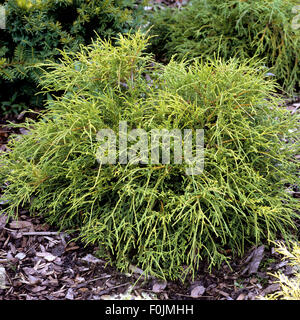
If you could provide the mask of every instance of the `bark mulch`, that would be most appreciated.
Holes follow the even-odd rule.
[[[124,299],[144,299],[177,300],[195,299],[202,300],[254,300],[259,295],[263,296],[279,289],[278,285],[273,283],[273,278],[269,273],[279,271],[289,276],[295,271],[275,252],[274,248],[263,246],[250,248],[242,259],[235,259],[231,264],[231,269],[225,264],[219,269],[214,269],[209,273],[205,265],[201,266],[198,275],[194,281],[188,279],[185,283],[178,281],[172,281],[164,282],[157,279],[141,279],[142,270],[132,267],[130,273],[121,273],[101,259],[97,257],[97,247],[85,246],[80,242],[71,240],[77,235],[57,231],[45,223],[41,217],[31,217],[24,209],[20,214],[18,221],[0,215],[0,269],[5,277],[4,285],[0,283],[0,300],[83,300]],[[130,289],[131,295],[126,294]]]
[[[130,273],[122,273],[105,261],[97,257],[97,247],[83,245],[79,240],[75,241],[76,235],[59,232],[45,223],[42,217],[29,215],[27,210],[21,210],[17,221],[0,214],[0,300],[88,300],[121,299],[198,300],[253,300],[280,289],[270,274],[279,271],[289,276],[294,273],[294,269],[276,253],[273,246],[262,245],[258,247],[249,248],[242,259],[233,258],[230,267],[224,263],[219,269],[213,269],[209,272],[204,262],[200,269],[195,280],[188,279],[183,283],[179,281],[172,281],[164,282],[153,278],[145,279],[140,275],[143,271],[132,266]],[[7,152],[6,144],[11,133],[24,134],[21,129],[11,129],[7,124],[7,120],[18,122],[24,121],[24,115],[20,115],[11,119],[1,119],[0,124],[0,150]],[[299,98],[298,101],[289,100],[286,107],[295,115],[300,109]],[[299,198],[300,191],[298,186],[291,186],[290,190],[294,197]],[[5,203],[1,202],[0,193],[0,208],[5,209]],[[300,159],[300,155],[296,155],[296,159]]]

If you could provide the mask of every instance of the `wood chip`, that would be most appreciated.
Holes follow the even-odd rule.
[[[8,217],[2,214],[0,216],[0,230],[1,230],[6,226],[8,219]]]
[[[264,254],[264,245],[262,245],[254,250],[249,256],[245,262],[246,263],[250,262],[242,272],[241,274],[243,275],[248,271],[249,276],[250,275],[256,273],[257,273],[259,266],[263,258]]]
[[[45,255],[44,258],[46,260],[49,262],[50,262],[54,261],[57,257],[49,253],[50,254]]]
[[[28,280],[30,285],[35,285],[41,282],[41,279],[31,275],[28,275]]]
[[[204,293],[206,289],[204,286],[199,285],[192,289],[191,293],[191,297],[193,298],[197,298],[201,297]]]
[[[249,265],[249,272],[248,270],[249,275],[257,272],[260,264],[264,255],[264,245],[263,245],[261,246],[260,246],[256,249],[255,250],[251,261]]]
[[[38,252],[37,251],[36,256],[41,257],[48,261],[49,262],[50,262],[54,261],[57,257],[48,252],[44,251],[46,252]]]
[[[25,236],[46,236],[55,235],[59,235],[59,232],[51,232],[38,231],[34,232],[24,232],[22,233],[24,237]]]
[[[97,264],[98,263],[103,263],[104,261],[99,259],[95,257],[91,254],[87,254],[85,257],[81,258],[81,260],[91,263]]]
[[[34,293],[37,293],[46,289],[46,286],[38,286],[34,287],[31,291]]]
[[[143,273],[144,275],[144,271],[141,269],[133,265],[130,265],[129,268],[130,271],[134,273],[142,275]]]
[[[71,246],[73,247],[68,247],[64,250],[67,252],[67,251],[71,251],[79,249],[79,246]]]
[[[74,300],[74,293],[72,288],[69,288],[65,297],[66,299],[70,300]]]
[[[26,254],[22,252],[21,252],[17,254],[16,253],[15,258],[17,258],[19,260],[23,260],[26,256]]]
[[[241,293],[237,298],[236,300],[245,300],[246,295],[243,293]]]
[[[9,225],[10,228],[13,229],[28,229],[33,228],[33,224],[31,222],[27,221],[24,221],[18,220],[16,221],[12,221]]]
[[[264,295],[272,293],[278,291],[280,288],[280,284],[276,283],[275,283],[273,284],[272,284],[265,289],[263,290],[262,294]]]
[[[230,295],[227,293],[221,290],[218,289],[214,290],[220,294],[225,297],[229,297]]]
[[[152,286],[152,291],[156,293],[160,293],[161,292],[166,288],[167,284],[167,282],[163,281],[165,282],[158,282],[154,283],[153,288]]]

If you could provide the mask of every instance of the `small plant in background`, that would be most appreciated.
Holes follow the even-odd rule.
[[[53,97],[47,101],[47,109],[39,121],[28,120],[23,126],[30,133],[11,140],[8,147],[13,151],[1,154],[0,179],[3,189],[3,199],[9,203],[5,213],[16,216],[19,207],[29,204],[30,213],[43,215],[48,222],[65,229],[78,229],[82,240],[86,243],[97,244],[103,256],[122,270],[127,270],[132,263],[148,274],[163,278],[177,279],[196,272],[202,260],[207,261],[210,268],[230,259],[229,252],[231,256],[242,255],[247,245],[277,238],[279,232],[288,239],[296,216],[295,209],[299,204],[286,190],[286,184],[297,182],[297,164],[292,155],[299,153],[297,138],[298,117],[277,106],[284,101],[276,95],[275,81],[266,77],[264,68],[252,60],[241,62],[234,59],[229,61],[213,60],[206,62],[197,60],[190,64],[173,61],[164,66],[154,62],[152,55],[144,53],[149,41],[145,35],[138,33],[127,37],[121,36],[115,46],[111,41],[95,40],[89,47],[83,46],[78,53],[63,52],[59,63],[51,62],[40,66],[47,70],[42,77],[43,91]],[[186,175],[186,163],[161,165],[148,163],[100,165],[95,156],[101,144],[97,139],[97,132],[103,128],[118,132],[120,120],[128,123],[128,131],[141,128],[148,132],[153,129],[204,130],[204,173],[199,175]],[[52,93],[62,92],[57,98]],[[175,155],[172,148],[171,158]]]
[[[299,89],[300,73],[300,28],[295,28],[294,19],[295,15],[294,11],[298,1],[292,0],[253,0],[249,1],[231,0],[220,1],[216,0],[194,0],[182,9],[170,9],[160,10],[151,17],[152,23],[152,33],[158,36],[152,40],[152,51],[157,53],[158,58],[164,57],[168,59],[175,54],[180,58],[185,57],[190,58],[197,57],[208,58],[216,55],[228,59],[235,56],[242,58],[256,57],[264,60],[265,65],[271,69],[270,75],[273,73],[285,90],[291,92],[297,85]]]
[[[288,277],[282,273],[270,274],[278,280],[274,281],[280,285],[280,290],[272,294],[268,295],[264,297],[258,297],[259,299],[268,300],[300,300],[300,247],[298,242],[292,242],[288,247],[282,242],[280,242],[276,250],[279,254],[283,255],[283,259],[287,259],[289,261],[289,265],[294,268],[294,272],[293,276]]]
[[[97,0],[8,0],[3,3],[6,14],[6,24],[5,29],[0,29],[0,106],[6,112],[10,112],[9,103],[13,95],[18,94],[13,104],[22,107],[41,107],[45,96],[37,95],[40,72],[35,66],[37,62],[42,62],[48,59],[57,60],[60,56],[59,50],[77,51],[80,44],[89,44],[96,34],[102,38],[109,38],[136,28],[141,22],[143,8],[141,4],[137,5],[131,0],[117,0],[111,1]],[[17,107],[12,107],[14,112]]]

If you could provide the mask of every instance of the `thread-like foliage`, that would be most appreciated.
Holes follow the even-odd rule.
[[[232,256],[243,254],[245,245],[276,237],[278,231],[288,237],[290,228],[294,227],[293,218],[297,204],[286,190],[286,183],[295,183],[297,166],[293,154],[299,151],[295,130],[298,117],[290,115],[285,109],[277,107],[282,101],[275,93],[276,86],[273,81],[265,77],[263,68],[251,60],[246,62],[214,60],[207,62],[196,61],[192,64],[172,61],[165,66],[155,63],[150,55],[144,53],[149,39],[137,32],[136,36],[120,37],[117,46],[99,39],[76,54],[63,52],[61,62],[41,66],[49,71],[43,76],[43,90],[48,93],[63,92],[60,96],[48,100],[47,110],[38,121],[28,121],[24,126],[31,132],[9,142],[11,151],[1,155],[0,178],[4,200],[9,201],[5,213],[15,215],[19,207],[28,204],[31,212],[45,216],[46,220],[63,228],[78,229],[84,242],[97,244],[102,254],[124,271],[131,262],[154,276],[175,279],[196,271],[202,258],[212,266],[218,264]],[[96,157],[101,142],[97,140],[97,131],[107,127],[118,133],[120,121],[127,121],[128,131],[141,128],[148,132],[152,129],[204,129],[204,172],[199,175],[186,175],[187,164],[155,164],[151,163],[127,164],[99,164]],[[128,142],[128,151],[133,143]]]
[[[152,33],[158,36],[153,39],[153,51],[158,53],[159,57],[164,56],[169,59],[174,53],[181,57],[201,57],[205,58],[217,55],[226,59],[236,56],[242,58],[256,57],[263,59],[267,67],[272,68],[271,72],[285,89],[290,92],[297,86],[299,87],[300,75],[300,28],[295,27],[292,20],[296,17],[299,0],[223,0],[194,0],[182,9],[168,9],[162,10],[150,17],[152,21]]]

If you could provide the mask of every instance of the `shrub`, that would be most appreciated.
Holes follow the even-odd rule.
[[[4,184],[3,197],[10,204],[4,211],[13,216],[19,207],[28,204],[31,212],[45,216],[46,220],[63,228],[78,229],[84,242],[98,245],[103,255],[123,270],[131,263],[141,267],[147,274],[174,279],[197,270],[202,258],[212,266],[228,260],[230,256],[243,254],[245,245],[276,237],[278,231],[288,237],[290,228],[294,227],[293,219],[297,202],[286,191],[285,184],[296,182],[296,163],[292,156],[298,147],[296,140],[297,115],[292,117],[285,109],[276,106],[283,101],[275,94],[276,84],[264,76],[264,69],[251,60],[246,62],[213,60],[205,63],[197,60],[188,66],[185,62],[172,61],[166,66],[155,63],[150,54],[145,54],[148,39],[139,33],[134,36],[120,37],[116,47],[109,41],[98,40],[76,53],[64,53],[61,62],[42,65],[48,69],[41,80],[46,93],[63,92],[61,96],[48,99],[47,110],[38,121],[29,121],[24,125],[31,133],[12,140],[9,147],[12,151],[1,155],[0,180]],[[102,142],[97,139],[97,131],[107,127],[118,133],[120,121],[127,121],[128,131],[141,128],[149,132],[154,129],[204,129],[205,171],[199,175],[186,175],[187,163],[161,165],[143,161],[135,164],[99,164],[96,157]],[[128,143],[128,153],[133,145]],[[171,148],[171,160],[175,151]]]
[[[132,28],[136,28],[141,22],[141,6],[137,6],[133,0],[116,0],[112,1],[98,0],[12,0],[6,0],[5,5],[7,15],[6,20],[6,30],[0,30],[0,78],[1,94],[0,101],[2,109],[9,112],[12,104],[17,106],[13,109],[17,112],[22,108],[40,106],[45,97],[35,95],[38,91],[37,86],[40,74],[34,67],[36,63],[50,59],[57,60],[60,56],[59,49],[74,51],[79,50],[79,44],[89,44],[96,33],[104,39],[122,33],[127,32]]]
[[[295,86],[299,87],[300,75],[299,63],[300,59],[300,29],[292,26],[293,19],[296,15],[293,10],[298,0],[248,0],[244,1],[236,0],[195,0],[183,9],[169,9],[158,11],[151,20],[153,25],[152,32],[159,37],[153,39],[152,50],[162,56],[169,58],[175,53],[180,59],[184,56],[191,58],[196,57],[208,58],[217,55],[226,59],[235,56],[242,58],[248,58],[256,55],[259,59],[263,59],[267,67],[272,68],[271,73],[275,74],[281,85],[288,91],[292,91]]]
[[[294,272],[293,276],[288,277],[281,273],[277,272],[276,274],[271,274],[278,280],[274,283],[279,283],[280,287],[280,290],[272,294],[270,294],[264,297],[259,297],[259,299],[266,300],[300,300],[300,248],[299,243],[295,242],[292,243],[292,248],[289,248],[282,242],[278,244],[277,252],[283,255],[283,258],[288,260],[290,266],[294,268]]]

